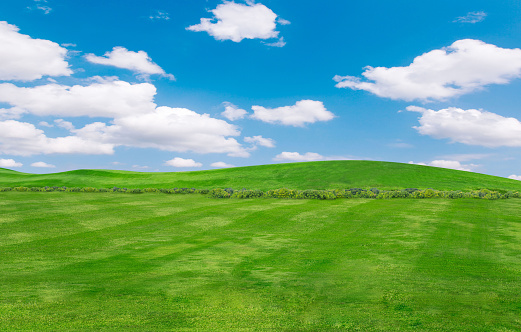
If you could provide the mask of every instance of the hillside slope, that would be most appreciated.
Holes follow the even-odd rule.
[[[425,166],[399,163],[371,161],[321,161],[313,162],[264,165],[202,171],[184,172],[140,172],[105,170],[78,170],[60,173],[42,174],[29,174],[0,169],[0,187],[17,186],[56,186],[79,187],[91,186],[101,188],[119,187],[136,188],[154,187],[159,188],[189,187],[198,188],[229,188],[239,189],[243,188],[268,190],[277,188],[306,189],[362,188],[397,189],[410,188],[447,190],[492,189],[521,191],[521,181],[469,172]]]

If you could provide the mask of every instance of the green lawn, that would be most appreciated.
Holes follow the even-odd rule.
[[[210,199],[200,195],[173,195],[155,194],[2,192],[0,196],[0,330],[50,330],[54,331],[89,330],[173,330],[218,331],[242,330],[323,331],[345,330],[364,331],[521,331],[521,238],[520,199],[490,201],[467,199],[395,199],[391,200],[341,199],[332,201],[267,199],[233,200]]]
[[[0,169],[0,187],[24,186],[31,187],[55,186],[82,187],[88,186],[100,188],[122,187],[131,188],[164,188],[185,187],[201,189],[226,188],[243,189],[258,189],[265,190],[281,188],[300,189],[335,189],[358,188],[400,189],[409,188],[448,190],[464,190],[481,189],[521,191],[521,181],[481,174],[426,166],[376,161],[322,161],[314,162],[282,164],[242,167],[204,171],[186,172],[139,172],[104,170],[81,170],[43,175],[22,173]]]

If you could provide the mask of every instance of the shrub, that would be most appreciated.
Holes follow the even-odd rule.
[[[365,190],[361,190],[361,191],[357,193],[356,197],[363,198],[375,198],[376,196],[376,194],[372,191]]]
[[[130,189],[125,192],[135,194],[141,194],[145,192],[141,189],[136,188],[134,189]]]
[[[264,196],[264,192],[260,190],[251,190],[241,189],[243,190],[235,191],[231,196],[231,198],[243,198],[241,199],[248,198],[259,198]]]
[[[100,191],[96,188],[92,187],[85,187],[81,189],[81,192],[86,192],[91,193],[98,192]]]
[[[212,189],[211,191],[210,189],[208,196],[212,198],[230,198],[231,196],[231,194],[227,191],[223,189]]]
[[[371,188],[370,191],[374,193],[376,195],[378,195],[380,191],[376,188]]]
[[[424,190],[423,192],[424,198],[433,198],[437,196],[437,191],[434,190],[429,188],[429,189]]]

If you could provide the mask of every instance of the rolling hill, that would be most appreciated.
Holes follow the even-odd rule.
[[[504,191],[509,190],[521,190],[521,181],[471,172],[417,165],[390,162],[368,161],[320,161],[311,162],[263,165],[212,170],[185,172],[139,172],[108,170],[78,170],[59,173],[43,174],[27,174],[0,168],[0,187],[26,186],[31,187],[53,186],[84,187],[88,186],[102,188],[120,187],[135,188],[179,188],[186,187],[202,189],[223,188],[241,189],[241,188],[266,190],[279,188],[304,189],[368,188],[391,189],[417,188],[422,189],[431,188],[441,190],[456,190],[487,189]]]

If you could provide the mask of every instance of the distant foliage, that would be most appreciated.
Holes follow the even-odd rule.
[[[263,191],[259,190],[249,190],[244,189],[235,191],[234,192],[230,197],[233,198],[244,198],[242,199],[249,198],[257,198],[264,197],[265,195],[265,193]]]
[[[111,188],[77,187],[61,187],[57,186],[51,187],[21,187],[0,187],[0,192],[14,191],[23,192],[72,192],[95,193],[125,193],[132,194],[153,193],[176,194],[199,194],[206,195],[211,198],[233,198],[240,199],[263,198],[292,199],[308,199],[331,200],[342,198],[394,199],[398,198],[407,199],[434,199],[438,198],[453,199],[483,199],[492,200],[514,198],[521,198],[521,193],[517,191],[502,192],[498,190],[483,189],[467,191],[441,191],[429,188],[429,189],[422,190],[415,188],[410,188],[399,190],[380,190],[376,188],[366,189],[359,188],[324,190],[315,190],[311,189],[303,190],[298,190],[283,188],[265,191],[259,190],[250,190],[245,188],[238,190],[231,188],[204,189],[186,188],[147,188],[143,189],[137,188],[130,189],[115,187]]]
[[[212,198],[230,198],[231,196],[231,194],[227,191],[223,189],[213,189],[209,191],[208,196]]]

